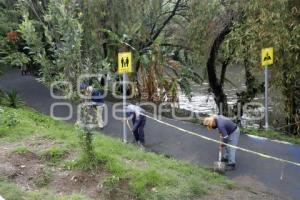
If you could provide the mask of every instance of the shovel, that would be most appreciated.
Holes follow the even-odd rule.
[[[129,120],[126,120],[127,125],[131,133],[133,134],[133,131],[129,123]]]
[[[129,122],[129,120],[126,120],[127,125],[129,129],[133,136],[134,136],[133,130],[130,125]],[[142,146],[141,147],[144,151],[144,146]],[[138,142],[138,144],[139,144],[139,143]],[[1,199],[0,198],[0,200],[1,200]]]
[[[220,143],[219,150],[219,157],[218,161],[214,162],[214,172],[220,173],[221,174],[225,174],[226,168],[226,163],[224,162],[222,162],[222,156],[223,148],[221,144]]]

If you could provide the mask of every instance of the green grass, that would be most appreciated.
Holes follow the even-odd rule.
[[[298,136],[284,134],[280,132],[272,131],[274,130],[270,130],[264,131],[266,130],[251,129],[247,128],[249,129],[243,129],[243,132],[249,134],[267,138],[272,139],[289,142],[289,143],[296,144],[300,144],[300,137]]]
[[[51,171],[49,169],[45,168],[44,167],[42,174],[38,175],[40,176],[38,177],[34,180],[34,182],[36,186],[41,188],[47,186],[50,182],[52,179],[53,175]]]
[[[78,194],[68,195],[59,195],[54,193],[53,191],[45,190],[30,192],[26,192],[22,190],[17,186],[14,184],[9,183],[5,181],[0,180],[0,192],[1,196],[7,200],[92,200],[88,198]]]
[[[41,158],[49,162],[55,163],[59,162],[61,158],[62,158],[66,155],[68,154],[68,150],[61,146],[53,146],[45,150],[41,153]]]
[[[30,151],[29,150],[26,146],[20,146],[18,147],[14,150],[13,149],[12,153],[17,154],[24,154]]]
[[[217,188],[222,188],[231,189],[235,185],[225,177],[209,171],[201,167],[153,153],[143,151],[132,145],[125,145],[120,140],[105,136],[97,132],[93,142],[94,143],[98,166],[110,174],[105,181],[104,186],[107,190],[119,189],[122,183],[126,182],[128,186],[125,192],[130,192],[131,196],[140,199],[196,199],[205,194],[212,192]],[[56,162],[62,158],[67,152],[80,151],[78,138],[74,126],[70,124],[55,121],[49,117],[43,115],[27,108],[14,109],[6,107],[2,107],[3,111],[0,117],[13,113],[20,123],[14,126],[8,126],[4,123],[0,123],[0,142],[15,142],[30,138],[36,137],[54,140],[62,146],[54,146],[41,152],[42,157],[46,158],[52,162]],[[68,169],[74,169],[89,170],[90,167],[83,155],[79,154],[74,160],[62,162],[63,166]],[[7,184],[3,182],[4,186],[0,186],[0,194],[9,196],[11,190],[1,190]],[[24,199],[37,199],[39,198],[32,198],[33,193],[25,193]],[[50,180],[46,178],[45,182],[41,181],[41,185],[46,188],[47,184]],[[51,199],[65,199],[62,197],[57,197],[55,196]],[[16,151],[21,152],[26,150],[21,148]],[[40,199],[48,199],[43,196]],[[34,195],[45,195],[38,193]],[[73,199],[82,199],[74,197]],[[8,200],[15,198],[7,198]]]

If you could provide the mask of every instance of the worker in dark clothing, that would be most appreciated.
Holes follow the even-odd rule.
[[[235,146],[238,144],[239,137],[240,133],[239,127],[233,122],[228,118],[221,115],[214,115],[216,116],[211,116],[204,119],[203,123],[209,130],[218,128],[222,142]],[[236,166],[236,162],[235,158],[236,154],[236,149],[228,146],[226,145],[222,145],[223,149],[225,150],[223,154],[222,161],[227,163],[227,167],[230,169],[234,170]]]
[[[128,105],[126,108],[126,113],[127,117],[132,118],[133,127],[132,130],[135,140],[141,147],[144,147],[145,142],[144,131],[144,127],[146,123],[146,118],[144,114],[145,112],[141,107],[134,105]]]

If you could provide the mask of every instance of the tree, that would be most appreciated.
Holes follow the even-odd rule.
[[[42,77],[42,80],[47,83],[56,80],[61,80],[70,81],[74,87],[76,87],[77,79],[81,71],[81,51],[82,27],[78,19],[77,8],[74,4],[76,0],[67,2],[63,0],[56,1],[52,0],[48,1],[44,1],[44,6],[48,6],[46,10],[35,1],[21,1],[19,7],[23,14],[23,20],[19,26],[19,31],[22,37],[26,42],[26,48],[29,52],[29,54],[32,58],[33,62],[39,64]]]
[[[115,53],[115,59],[116,57],[116,53],[120,50],[130,50],[134,52],[135,58],[135,74],[132,78],[136,81],[137,85],[139,99],[141,98],[142,90],[146,89],[149,93],[148,97],[152,97],[157,87],[158,88],[163,84],[154,84],[162,81],[163,69],[166,62],[166,58],[165,53],[162,47],[159,46],[162,44],[167,44],[167,39],[173,36],[175,32],[168,32],[167,28],[175,25],[171,23],[173,19],[182,15],[188,8],[187,1],[182,0],[170,1],[155,0],[153,1],[129,1],[124,4],[119,2],[117,3],[113,1],[110,3],[111,11],[114,15],[113,17],[108,17],[114,20],[110,23],[106,23],[105,33],[109,34],[112,45],[115,41],[117,47]],[[120,13],[123,15],[119,18]]]
[[[228,115],[228,110],[227,97],[224,91],[224,85],[226,78],[226,73],[227,67],[231,60],[235,49],[233,46],[228,46],[225,52],[222,46],[226,40],[226,38],[230,33],[235,23],[239,22],[241,15],[241,13],[228,3],[224,3],[224,1],[203,1],[200,3],[197,1],[192,1],[192,18],[193,20],[189,28],[190,32],[189,37],[193,39],[191,44],[194,50],[198,53],[197,58],[200,60],[199,65],[201,66],[206,65],[207,74],[210,87],[214,95],[215,102],[219,109],[219,113],[226,115]],[[219,74],[217,71],[219,65],[221,69]]]
[[[15,1],[1,0],[0,3],[0,62],[8,65],[21,67],[26,65],[29,61],[26,56],[23,52],[17,52],[20,50],[23,41],[21,40],[20,35],[17,31],[20,16],[20,12],[14,8]]]
[[[272,46],[275,50],[275,64],[270,68],[271,72],[271,86],[280,89],[285,98],[284,99],[286,118],[286,122],[289,126],[289,133],[297,133],[297,128],[296,121],[299,102],[297,95],[299,88],[298,80],[300,76],[299,47],[300,38],[299,37],[300,30],[299,19],[299,4],[297,1],[277,0],[272,1],[258,1],[244,2],[243,7],[244,17],[242,23],[237,23],[228,38],[229,41],[238,47],[235,52],[234,56],[236,61],[247,58],[252,67],[260,68],[260,52],[262,48],[268,47]]]

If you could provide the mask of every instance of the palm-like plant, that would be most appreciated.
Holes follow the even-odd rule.
[[[14,89],[12,90],[11,91],[6,93],[5,98],[7,106],[14,108],[18,108],[19,106],[23,104],[23,102],[17,91]]]

